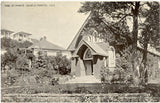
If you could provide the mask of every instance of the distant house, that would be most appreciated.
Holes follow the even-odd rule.
[[[12,38],[12,35],[11,34],[15,32],[5,29],[1,29],[1,38],[5,37],[8,38]]]
[[[22,32],[15,32],[5,29],[1,29],[1,38],[5,37],[8,38],[21,42],[28,41],[32,42],[31,37],[30,37],[32,34],[24,32],[20,31]]]
[[[113,71],[116,67],[116,58],[115,54],[117,53],[114,47],[110,44],[109,44],[107,40],[103,40],[105,39],[100,35],[102,34],[98,32],[96,27],[94,27],[88,28],[88,23],[90,22],[91,18],[92,15],[89,15],[89,16],[84,23],[78,32],[75,36],[68,48],[68,49],[71,53],[71,58],[72,56],[71,63],[71,72],[76,75],[75,76],[79,77],[92,76],[100,80],[101,76],[101,71],[100,71],[102,67],[106,67],[110,69],[109,70]],[[159,52],[154,48],[150,46],[149,46],[147,52],[148,50],[148,56],[150,56],[153,58],[152,62],[147,63],[149,64],[148,70],[150,72],[148,73],[149,79],[154,79],[159,78],[160,81],[160,52]],[[139,51],[143,50],[142,45],[141,47],[138,43],[138,49]],[[105,35],[109,35],[110,32],[109,29],[107,30],[107,29],[105,30],[109,33]],[[105,26],[106,24],[106,22],[102,21],[104,24]]]
[[[31,43],[31,37],[29,36],[33,35],[25,32],[17,32],[12,34],[12,39],[15,40],[20,41],[18,42],[30,41]]]
[[[59,53],[63,55],[64,56],[68,57],[69,59],[70,55],[70,52],[69,52],[63,48],[52,43],[46,40],[46,37],[42,37],[44,38],[41,38],[41,40],[37,42],[36,42],[30,47],[29,48],[29,49],[33,49],[33,52],[35,56],[38,56],[38,52],[42,52],[48,56],[55,56]]]

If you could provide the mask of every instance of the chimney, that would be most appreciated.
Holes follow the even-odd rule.
[[[42,37],[41,36],[40,41],[45,40],[47,39],[45,35],[44,37]]]
[[[43,39],[46,40],[47,39],[45,35]]]
[[[40,40],[41,41],[44,39],[41,37]]]

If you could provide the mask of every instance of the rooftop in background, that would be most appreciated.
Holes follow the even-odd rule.
[[[4,31],[11,33],[15,33],[14,32],[6,29],[1,29],[1,32]]]
[[[30,47],[28,48],[41,49],[54,50],[63,50],[61,51],[65,50],[65,49],[48,41],[47,42],[46,38],[41,38],[41,40],[35,43]]]
[[[18,34],[27,35],[32,35],[32,34],[21,31],[22,32],[17,32],[12,35]]]
[[[31,40],[34,44],[35,43],[39,42],[39,40],[31,38]]]

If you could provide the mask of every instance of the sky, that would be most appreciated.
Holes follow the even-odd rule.
[[[49,41],[66,49],[69,45],[80,28],[85,20],[88,16],[89,15],[82,14],[77,12],[81,5],[82,5],[81,2],[76,1],[72,2],[67,2],[63,1],[59,2],[49,1],[47,2],[2,2],[1,9],[1,28],[3,29],[7,29],[16,32],[22,31],[25,32],[30,33],[33,35],[31,37],[39,40],[41,37],[46,36],[48,41]]]

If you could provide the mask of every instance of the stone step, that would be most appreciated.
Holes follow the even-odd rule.
[[[101,83],[101,81],[93,76],[92,75],[90,76],[85,76],[77,77],[66,82],[65,81],[66,85],[68,83]]]

